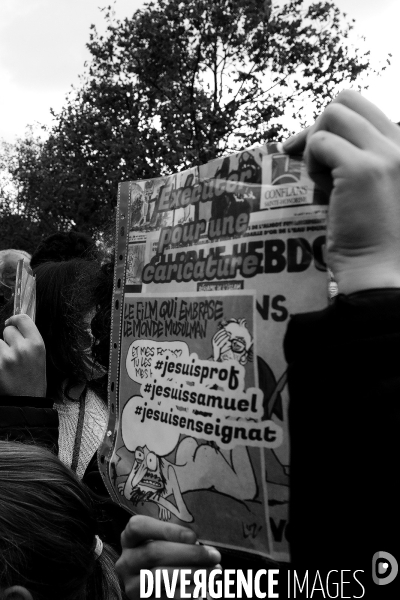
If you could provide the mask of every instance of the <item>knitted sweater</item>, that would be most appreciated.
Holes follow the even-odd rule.
[[[96,452],[103,438],[107,424],[108,416],[107,408],[105,404],[92,390],[88,389],[85,398],[85,409],[82,433],[76,472],[81,480],[93,456]],[[71,467],[74,448],[78,424],[80,403],[76,401],[70,401],[64,397],[62,401],[54,404],[54,408],[57,410],[59,418],[59,457],[64,464]]]

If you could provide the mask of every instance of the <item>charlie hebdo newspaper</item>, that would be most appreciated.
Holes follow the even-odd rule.
[[[108,429],[99,455],[101,469],[112,498],[129,511],[193,527],[203,541],[223,548],[288,561],[288,503],[290,478],[286,372],[282,343],[289,314],[322,308],[327,302],[327,278],[324,254],[327,199],[310,180],[300,157],[290,157],[280,152],[278,143],[257,147],[166,177],[119,184],[116,262]]]

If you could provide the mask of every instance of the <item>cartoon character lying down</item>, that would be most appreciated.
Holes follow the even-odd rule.
[[[202,443],[189,435],[179,441],[176,448],[175,464],[158,455],[145,445],[137,447],[133,454],[124,445],[116,452],[115,472],[116,482],[119,492],[135,505],[141,502],[155,502],[159,508],[159,519],[170,520],[172,514],[185,522],[192,522],[193,518],[184,501],[183,494],[188,491],[207,490],[227,495],[241,501],[254,499],[257,494],[257,483],[248,452],[245,446],[238,446],[230,450],[221,450],[212,443]]]

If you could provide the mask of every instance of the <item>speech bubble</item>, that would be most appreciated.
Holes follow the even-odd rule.
[[[151,365],[153,357],[157,357],[162,358],[168,352],[171,357],[184,359],[189,357],[189,349],[187,343],[180,341],[169,341],[159,342],[152,340],[135,340],[130,346],[126,356],[126,367],[129,377],[134,381],[140,384],[152,378],[152,372]]]
[[[132,452],[135,451],[138,446],[142,447],[146,446],[151,451],[160,456],[168,455],[176,446],[179,440],[180,432],[178,428],[153,420],[146,420],[142,423],[142,418],[141,414],[137,414],[137,409],[140,408],[143,414],[144,400],[142,396],[138,395],[129,399],[122,412],[121,421],[121,430],[123,441],[127,449]]]

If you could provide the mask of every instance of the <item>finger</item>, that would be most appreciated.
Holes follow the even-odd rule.
[[[20,315],[15,315],[6,320],[5,325],[8,326],[12,326],[16,327],[23,337],[38,342],[43,342],[42,338],[35,324],[29,316],[25,314],[18,314]]]
[[[290,154],[299,154],[303,152],[309,135],[313,133],[320,128],[321,120],[325,121],[327,110],[330,110],[332,106],[341,105],[364,119],[364,123],[366,122],[385,136],[400,144],[400,128],[389,120],[387,116],[376,106],[358,93],[351,90],[345,90],[338,95],[321,115],[313,126],[307,128],[298,134],[290,138],[283,143],[283,147],[284,151]]]
[[[283,142],[283,149],[286,153],[291,154],[302,154],[304,150],[306,143],[308,134],[311,127],[308,127],[296,135],[292,136]]]
[[[227,332],[225,331],[220,337],[218,341],[219,341],[220,344],[225,343],[230,343],[231,337],[231,335]]]
[[[228,337],[228,334],[225,329],[223,329],[216,333],[214,338],[217,342],[218,341],[227,337]]]
[[[342,104],[332,103],[317,120],[315,124],[309,131],[307,140],[318,131],[323,130],[331,132],[342,137],[354,145],[362,149],[376,148],[382,145],[383,140],[387,142],[382,134],[365,118]]]
[[[139,573],[140,569],[150,569],[165,566],[173,566],[180,567],[183,563],[189,566],[204,567],[211,567],[221,561],[221,554],[214,548],[207,546],[191,544],[183,544],[172,542],[159,541],[151,541],[133,549],[125,549],[123,553],[123,561],[127,570],[131,573]]]
[[[317,176],[326,174],[327,169],[332,170],[346,164],[354,167],[358,164],[363,162],[363,151],[338,135],[327,131],[318,131],[310,137],[307,143],[306,154],[306,161],[309,174],[313,179]]]
[[[375,105],[360,94],[352,90],[346,90],[342,92],[333,100],[333,104],[340,103],[358,114],[364,118],[376,128],[380,133],[396,142],[400,143],[400,128],[394,123]]]
[[[10,347],[6,342],[1,339],[0,340],[0,357],[2,357],[9,353],[10,351]]]
[[[220,348],[221,353],[225,352],[231,349],[232,346],[230,340],[228,340],[222,344]]]
[[[197,541],[197,536],[194,531],[185,527],[176,524],[164,522],[153,518],[140,515],[134,515],[129,521],[121,537],[121,543],[123,548],[134,548],[139,545],[148,540],[161,540],[186,544],[193,544]]]
[[[6,343],[11,347],[16,347],[24,343],[24,337],[16,327],[12,325],[7,325],[3,331],[3,338]]]

